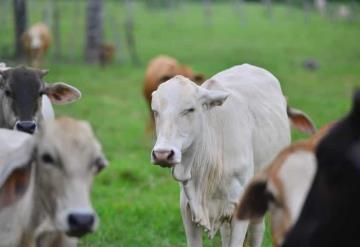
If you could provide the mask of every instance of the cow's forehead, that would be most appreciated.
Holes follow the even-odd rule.
[[[175,76],[175,77],[164,83],[160,85],[156,92],[154,93],[153,97],[154,101],[159,107],[167,105],[170,105],[174,107],[179,106],[179,107],[192,101],[196,98],[197,89],[197,85],[185,77],[181,76]]]
[[[81,152],[83,154],[94,155],[100,151],[100,147],[94,135],[90,126],[87,122],[74,120],[70,118],[60,118],[56,120],[48,121],[43,129],[42,137],[43,141],[47,143],[47,145],[52,145],[59,151],[75,153]]]
[[[34,70],[24,68],[20,67],[20,68],[11,69],[9,72],[9,77],[7,81],[8,81],[9,85],[13,90],[17,90],[21,88],[32,89],[37,90],[41,87],[42,83],[42,82],[38,73]]]

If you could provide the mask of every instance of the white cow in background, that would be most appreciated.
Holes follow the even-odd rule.
[[[287,103],[277,79],[268,71],[248,64],[244,64],[221,72],[199,86],[183,76],[177,76],[162,84],[152,95],[152,109],[155,116],[157,139],[151,155],[153,162],[165,167],[171,167],[173,176],[180,184],[181,189],[180,196],[181,212],[189,247],[202,247],[202,228],[207,232],[211,239],[220,228],[222,240],[222,246],[227,247],[243,246],[244,239],[249,225],[249,221],[239,221],[233,218],[234,211],[245,186],[257,171],[269,163],[276,156],[279,151],[290,143],[290,127],[287,112]],[[251,246],[261,246],[264,228],[264,221],[250,223],[249,230],[249,240]],[[304,130],[304,124],[312,128],[311,122],[299,111],[293,111],[305,121],[300,121]]]

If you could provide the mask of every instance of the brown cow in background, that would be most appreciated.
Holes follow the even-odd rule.
[[[43,58],[49,47],[51,43],[52,39],[50,32],[47,26],[43,23],[37,23],[32,26],[25,32],[23,33],[22,38],[22,43],[27,57],[32,67],[40,67],[43,61]]]
[[[100,53],[99,58],[101,66],[105,66],[108,64],[112,63],[114,59],[116,51],[116,47],[115,44],[111,43],[102,43],[100,46]]]
[[[180,64],[176,59],[165,55],[159,55],[151,60],[148,64],[145,74],[145,77],[143,90],[143,94],[149,107],[151,117],[151,121],[148,127],[151,128],[153,127],[154,121],[153,115],[151,109],[151,104],[152,92],[156,90],[160,84],[168,80],[177,75],[182,75],[188,78],[194,82],[200,84],[205,81],[205,76],[202,74],[193,73],[195,72],[188,66],[184,64]]]

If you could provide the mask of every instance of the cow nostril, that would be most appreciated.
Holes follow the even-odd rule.
[[[174,157],[174,153],[175,154],[173,150],[170,150],[169,154],[167,158],[169,160],[170,160]]]
[[[157,159],[155,151],[153,149],[152,154],[152,156],[155,161]]]

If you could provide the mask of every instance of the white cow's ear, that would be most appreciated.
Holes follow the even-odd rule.
[[[215,106],[221,106],[228,97],[229,97],[230,93],[224,91],[216,90],[210,90],[203,88],[201,88],[200,96],[200,100],[202,104],[203,105],[208,109],[209,109]]]
[[[81,92],[76,88],[65,83],[60,82],[46,85],[44,92],[49,97],[50,101],[54,104],[62,104],[71,103],[81,98]]]
[[[30,181],[31,169],[31,164],[34,158],[35,154],[35,138],[31,138],[26,141],[18,148],[0,158],[0,210],[5,207],[10,206],[19,200],[26,192],[29,186]]]

